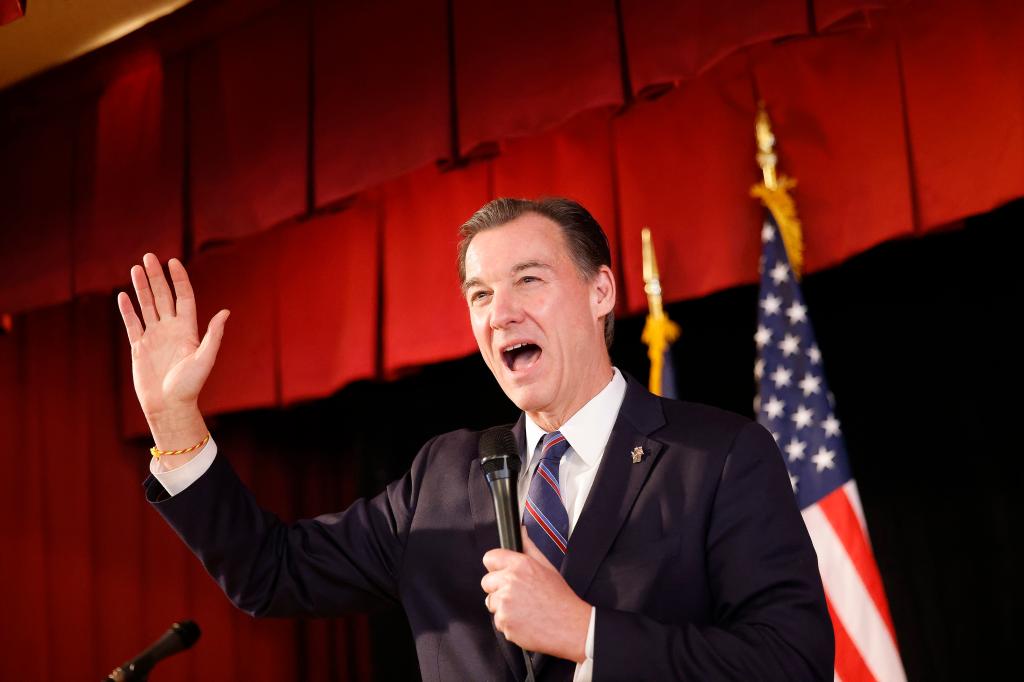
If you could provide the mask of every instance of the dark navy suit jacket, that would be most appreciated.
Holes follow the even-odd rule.
[[[594,680],[832,680],[834,643],[813,548],[794,500],[784,462],[770,433],[745,418],[707,406],[660,399],[631,379],[595,481],[570,540],[562,572],[570,587],[596,608]],[[173,498],[151,477],[144,483],[147,497],[184,540],[238,608],[257,616],[335,615],[388,603],[401,604],[411,625],[423,680],[524,680],[521,655],[495,631],[481,592],[482,554],[498,545],[493,504],[477,460],[478,433],[462,430],[435,437],[420,450],[407,474],[374,498],[357,501],[345,511],[287,525],[260,507],[221,454],[202,477]],[[575,663],[540,655],[534,660],[538,680],[571,680]],[[522,416],[514,429],[522,447],[525,441]],[[631,453],[639,445],[645,453],[637,464]]]

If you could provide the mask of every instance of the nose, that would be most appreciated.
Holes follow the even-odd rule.
[[[490,325],[492,329],[497,330],[507,329],[511,326],[521,322],[523,314],[522,307],[517,297],[513,291],[495,291],[492,296]]]

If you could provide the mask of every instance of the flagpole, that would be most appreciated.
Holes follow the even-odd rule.
[[[642,242],[642,247],[644,290],[648,297],[649,309],[649,315],[656,317],[664,317],[662,294],[658,269],[649,227],[644,227],[641,232]]]
[[[649,390],[659,396],[663,395],[663,382],[665,355],[669,347],[680,335],[680,329],[664,312],[660,279],[653,245],[649,228],[645,227],[641,231],[644,289],[648,299],[649,311],[641,339],[648,347],[648,355],[650,362]]]
[[[770,212],[780,230],[794,276],[799,281],[803,273],[804,248],[801,223],[797,215],[795,202],[789,191],[797,186],[796,180],[787,176],[777,174],[778,157],[775,152],[776,139],[772,130],[771,123],[763,101],[760,101],[755,120],[755,135],[758,149],[756,159],[762,171],[763,181],[751,188],[751,196],[760,199],[765,208]]]

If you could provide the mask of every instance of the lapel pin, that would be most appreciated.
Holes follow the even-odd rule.
[[[644,450],[640,445],[632,449],[632,463],[636,464],[641,462],[641,460],[644,454]]]

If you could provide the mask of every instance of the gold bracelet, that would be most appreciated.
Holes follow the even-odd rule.
[[[167,451],[163,451],[154,445],[150,450],[153,457],[157,459],[165,455],[179,455],[194,451],[204,446],[210,440],[210,435],[209,431],[202,440],[193,446],[183,449]]]

